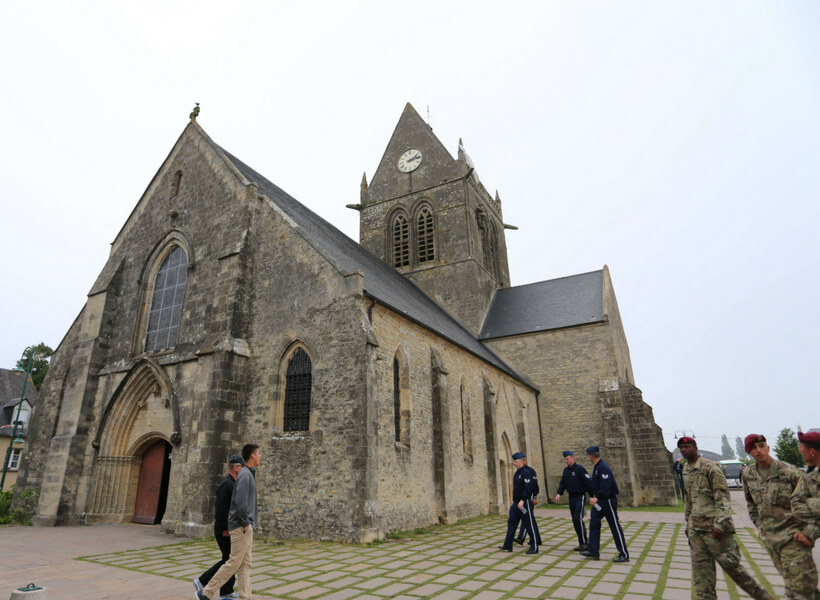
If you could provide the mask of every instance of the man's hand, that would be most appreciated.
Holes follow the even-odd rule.
[[[534,507],[537,506],[538,502],[538,500],[537,498],[533,498],[532,501]]]
[[[518,504],[518,508],[519,510],[523,510],[524,505],[524,501],[522,499]]]
[[[225,537],[230,537],[230,532],[227,530],[223,530],[222,535]]]
[[[597,498],[593,497],[589,499],[589,501],[590,505],[594,507],[597,504],[598,500]]]
[[[811,540],[801,532],[797,532],[793,535],[793,539],[799,543],[808,547],[813,547],[813,544]]]
[[[555,500],[556,503],[560,502],[560,495],[556,495]]]
[[[723,538],[724,534],[722,530],[718,528],[713,528],[711,536],[715,539],[719,539],[718,540]]]

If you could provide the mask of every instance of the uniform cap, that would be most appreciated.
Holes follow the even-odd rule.
[[[803,432],[798,429],[797,436],[799,441],[802,442],[818,444],[820,443],[820,429],[812,429],[807,432]]]
[[[765,436],[758,434],[753,433],[746,436],[744,440],[744,448],[747,454],[751,452],[757,442],[766,442]]]
[[[513,460],[517,460],[526,458],[526,457],[525,453],[521,452],[517,452],[512,455]]]
[[[585,449],[587,454],[593,453],[597,453],[600,451],[598,446],[591,446]]]
[[[240,464],[244,466],[245,465],[245,461],[240,454],[234,454],[229,458],[228,463],[231,464]]]
[[[694,438],[692,437],[687,436],[683,436],[678,439],[677,444],[678,449],[682,444],[686,443],[691,444],[697,446],[697,444]]]
[[[572,451],[566,450],[567,451],[563,451],[562,453],[564,457],[570,456],[574,456],[574,454]]]

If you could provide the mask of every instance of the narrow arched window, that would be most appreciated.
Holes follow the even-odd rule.
[[[184,250],[179,246],[175,246],[165,259],[157,273],[154,283],[145,341],[145,351],[149,352],[172,347],[176,344],[181,316],[187,275],[187,256]]]
[[[465,384],[463,380],[460,387],[461,414],[462,420],[462,429],[463,451],[465,457],[472,457],[472,435],[471,410],[469,400],[465,390]]]
[[[311,402],[312,372],[312,366],[310,358],[303,349],[299,347],[290,359],[286,375],[286,384],[284,408],[284,431],[309,431],[309,425]]]
[[[401,267],[410,265],[409,225],[405,213],[400,212],[395,215],[392,224],[392,235],[393,263],[394,267]]]
[[[393,393],[394,423],[394,429],[395,441],[401,441],[401,406],[400,383],[400,368],[398,360],[394,357],[393,366],[393,384],[394,388]]]
[[[417,239],[418,263],[421,263],[434,260],[435,256],[434,231],[433,216],[429,207],[425,206],[418,213],[416,222],[417,228]]]

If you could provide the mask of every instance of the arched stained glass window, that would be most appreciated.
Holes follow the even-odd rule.
[[[149,352],[172,347],[176,344],[181,316],[187,275],[187,256],[184,250],[179,246],[175,246],[163,262],[155,278],[146,334],[145,343],[145,351]]]
[[[286,384],[284,410],[284,431],[308,431],[309,427],[311,404],[312,373],[312,366],[310,358],[303,349],[299,347],[290,359],[286,375]]]
[[[408,266],[410,262],[409,225],[407,217],[403,212],[398,212],[393,219],[392,231],[393,263],[394,267],[399,267]]]
[[[434,260],[435,256],[434,231],[433,215],[429,207],[425,206],[418,213],[416,222],[417,228],[417,237],[418,263],[421,263]]]

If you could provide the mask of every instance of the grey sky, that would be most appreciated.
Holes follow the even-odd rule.
[[[379,2],[47,2],[0,4],[0,48],[4,61],[0,114],[0,243],[5,257],[0,298],[0,367],[12,367],[26,345],[43,341],[55,347],[77,315],[117,233],[185,125],[194,101],[203,104],[199,122],[214,140],[357,240],[359,215],[343,206],[357,202],[362,171],[371,177],[406,101],[412,103],[454,155],[461,137],[487,189],[500,191],[506,221],[521,228],[506,235],[514,285],[610,267],[626,329],[636,380],[671,446],[675,429],[693,430],[704,448],[719,450],[721,437],[759,431],[773,438],[782,427],[820,427],[820,411],[812,393],[819,327],[812,311],[820,292],[818,248],[820,137],[820,6],[815,2],[562,3],[424,2],[398,4]]]

